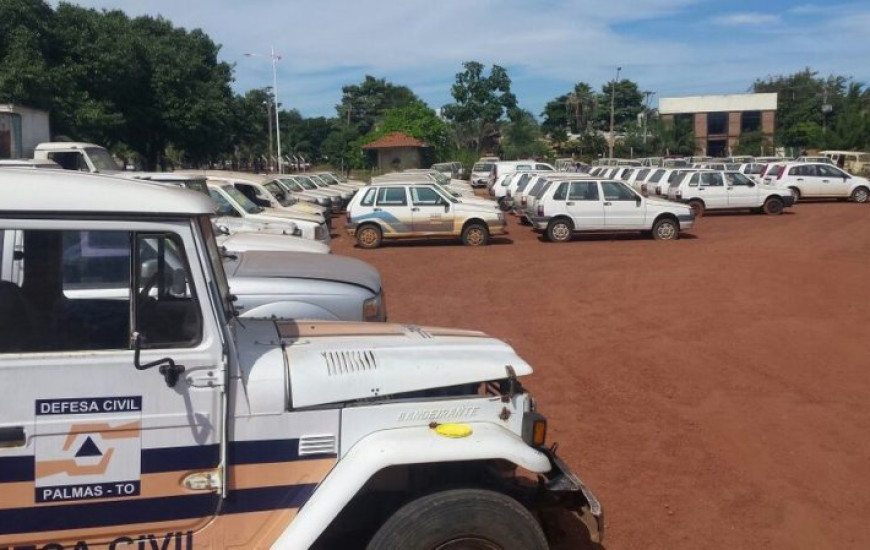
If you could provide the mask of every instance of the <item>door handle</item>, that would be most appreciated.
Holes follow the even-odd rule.
[[[23,426],[17,426],[13,427],[8,427],[0,428],[0,448],[6,448],[21,447],[25,446],[26,440],[26,434]]]
[[[825,183],[829,183],[829,180],[827,179],[823,179],[822,182]]]
[[[377,207],[373,209],[373,211],[378,212],[382,211],[382,209]]]
[[[804,179],[802,178],[797,178],[796,181],[804,181]]]
[[[421,209],[417,207],[413,207],[411,210],[414,212],[419,212],[420,210]]]
[[[572,201],[566,203],[567,206],[573,206],[575,203]]]
[[[612,204],[611,202],[607,201],[608,202],[604,202],[604,206],[611,206]]]

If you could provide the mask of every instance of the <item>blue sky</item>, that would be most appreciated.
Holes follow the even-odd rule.
[[[662,97],[746,92],[756,78],[791,73],[808,66],[822,74],[851,75],[856,81],[870,84],[870,2],[727,1],[697,0],[432,0],[297,0],[292,2],[275,0],[78,0],[72,3],[91,8],[120,9],[131,15],[161,15],[180,27],[203,29],[221,48],[220,59],[235,65],[236,92],[272,84],[271,64],[268,58],[246,57],[245,53],[268,54],[272,45],[282,57],[278,64],[279,99],[285,108],[296,108],[305,116],[334,116],[343,85],[361,83],[366,73],[409,88],[435,109],[451,101],[450,88],[463,61],[472,60],[506,67],[521,106],[538,116],[546,102],[570,90],[581,80],[598,89],[622,67],[620,76],[637,82],[642,90],[654,92],[653,105]]]

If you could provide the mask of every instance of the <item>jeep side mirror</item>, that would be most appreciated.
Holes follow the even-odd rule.
[[[641,206],[642,200],[640,196],[635,196],[635,198],[636,206],[639,207]]]
[[[444,208],[445,213],[449,212],[450,208],[450,204],[446,202],[444,204],[443,202]]]

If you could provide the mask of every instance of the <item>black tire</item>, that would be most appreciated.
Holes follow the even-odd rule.
[[[794,197],[796,203],[800,200],[801,194],[800,189],[793,187],[788,188],[790,189]]]
[[[381,229],[377,225],[367,224],[357,229],[356,234],[356,240],[359,247],[366,249],[373,249],[378,247],[382,244],[383,237]]]
[[[367,550],[546,550],[550,548],[540,526],[531,513],[515,500],[497,492],[473,489],[458,489],[439,492],[419,498],[405,505],[392,515],[380,528],[368,544]]]
[[[679,236],[679,223],[672,218],[662,218],[655,222],[652,228],[652,237],[656,240],[676,240]]]
[[[474,222],[469,224],[463,229],[461,237],[463,244],[469,246],[484,246],[488,244],[489,240],[489,234],[488,229],[485,224]]]
[[[696,218],[700,218],[704,216],[705,210],[705,206],[702,200],[693,199],[688,202],[688,204],[691,208]]]
[[[861,186],[856,188],[851,194],[850,198],[853,202],[860,203],[865,203],[870,201],[870,190],[866,187]]]
[[[783,213],[784,205],[783,201],[778,197],[769,197],[765,202],[763,206],[763,212],[768,215],[779,215]]]
[[[573,234],[573,225],[568,219],[560,218],[551,221],[547,226],[546,235],[548,240],[552,242],[566,242],[570,240]]]

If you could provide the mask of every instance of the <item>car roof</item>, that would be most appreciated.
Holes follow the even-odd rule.
[[[96,144],[85,142],[45,142],[36,145],[35,150],[42,151],[52,151],[74,149],[92,148],[97,147],[103,149],[103,147]]]
[[[104,213],[114,214],[159,215],[164,214],[187,215],[214,214],[214,203],[201,193],[171,186],[98,174],[90,174],[73,171],[40,170],[9,168],[0,171],[0,193],[3,197],[0,211],[11,212]]]

